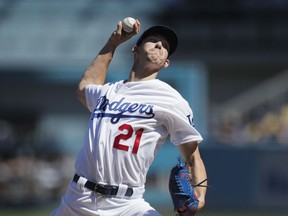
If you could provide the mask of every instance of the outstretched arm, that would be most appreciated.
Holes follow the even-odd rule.
[[[116,49],[120,44],[126,41],[135,35],[140,31],[140,23],[137,19],[134,27],[134,31],[130,33],[125,33],[127,32],[122,31],[122,21],[117,22],[117,28],[111,35],[107,42],[85,71],[80,81],[76,92],[78,98],[86,108],[85,86],[92,84],[103,85],[105,82],[107,71]]]
[[[197,185],[198,184],[204,180],[207,179],[206,169],[200,154],[197,142],[189,142],[191,143],[187,143],[180,145],[179,144],[179,149],[182,155],[182,156],[187,163],[187,169],[188,171],[193,185]],[[194,190],[199,200],[198,209],[199,210],[203,208],[205,204],[205,198],[207,187],[207,181],[206,181],[201,184],[203,186],[195,187],[194,186]]]

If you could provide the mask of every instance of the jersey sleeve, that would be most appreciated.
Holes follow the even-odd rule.
[[[164,120],[166,128],[167,128],[170,135],[170,140],[173,144],[178,145],[189,142],[194,141],[200,143],[203,139],[201,135],[197,130],[194,125],[193,120],[193,113],[187,101],[183,100],[177,104],[172,107],[164,113]]]
[[[93,111],[96,105],[97,101],[100,96],[101,92],[101,89],[104,87],[101,85],[90,84],[86,86],[85,90],[86,102],[88,110],[91,112]]]

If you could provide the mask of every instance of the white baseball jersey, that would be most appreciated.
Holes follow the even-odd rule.
[[[92,114],[91,114],[84,144],[78,156],[75,167],[78,174],[85,177],[90,180],[95,182],[114,185],[124,184],[130,187],[135,187],[144,188],[147,172],[154,158],[167,137],[176,145],[192,141],[202,141],[202,137],[194,127],[193,122],[193,114],[191,109],[188,104],[177,91],[167,84],[157,79],[154,80],[131,82],[120,81],[103,85],[88,85],[85,90],[87,105]]]

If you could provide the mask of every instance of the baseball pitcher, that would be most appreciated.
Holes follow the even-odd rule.
[[[112,33],[107,42],[85,71],[77,89],[77,95],[82,104],[91,112],[83,146],[78,155],[75,165],[75,173],[70,182],[58,208],[54,210],[53,215],[68,216],[90,215],[119,216],[153,216],[160,215],[143,197],[147,172],[155,157],[167,138],[178,147],[182,157],[185,161],[186,181],[195,186],[201,182],[205,186],[207,182],[203,181],[207,178],[204,164],[201,158],[198,145],[203,139],[194,126],[193,121],[193,113],[186,100],[171,86],[156,78],[160,70],[168,67],[170,63],[170,56],[176,50],[178,43],[178,37],[174,30],[166,26],[154,26],[146,30],[140,37],[132,49],[134,60],[128,78],[112,83],[105,83],[106,75],[110,63],[118,46],[140,32],[140,21],[136,20],[132,32],[128,33],[122,30],[123,26],[122,20],[118,22],[116,30]],[[178,177],[178,170],[171,175],[171,194],[173,201],[178,202],[176,209],[180,215],[193,215],[204,206],[206,191],[205,187],[193,187],[193,198],[182,200],[186,192],[186,186],[179,188],[176,184],[185,185]],[[176,190],[172,189],[175,183]],[[185,175],[180,174],[181,179]]]

